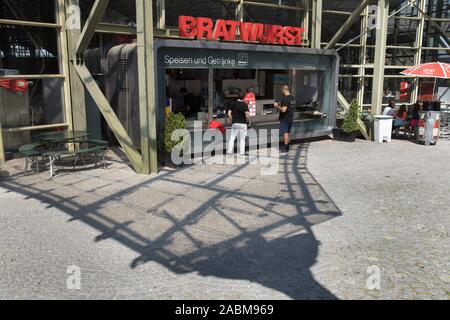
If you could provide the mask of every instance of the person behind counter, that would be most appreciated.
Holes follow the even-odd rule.
[[[195,116],[198,112],[199,111],[197,99],[192,93],[188,92],[187,88],[184,87],[180,89],[180,93],[183,95],[184,99],[184,109],[182,113],[187,117]]]
[[[228,112],[228,116],[232,121],[231,135],[227,152],[229,156],[233,154],[235,140],[239,135],[239,147],[240,155],[245,156],[245,147],[247,131],[247,125],[250,121],[250,114],[248,106],[244,101],[245,94],[243,92],[239,92],[238,96],[238,100],[233,104]]]
[[[294,118],[294,113],[296,105],[296,101],[294,97],[290,93],[289,87],[285,84],[281,89],[283,96],[282,100],[278,104],[278,102],[274,103],[274,107],[280,112],[279,118],[280,124],[280,132],[283,136],[284,140],[284,144],[281,147],[281,152],[289,152],[290,137],[289,137],[292,125]]]

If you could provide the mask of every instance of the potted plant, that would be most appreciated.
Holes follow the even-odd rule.
[[[174,167],[176,166],[172,161],[171,155],[174,148],[182,143],[183,150],[185,150],[185,145],[188,141],[186,135],[181,136],[178,140],[172,140],[172,135],[174,131],[181,129],[181,130],[186,129],[186,121],[184,115],[180,113],[176,113],[169,112],[166,116],[164,128],[161,137],[161,144],[162,150],[160,160],[164,165]]]
[[[359,116],[359,107],[356,100],[353,100],[350,105],[349,110],[346,114],[342,124],[341,128],[333,129],[333,135],[335,140],[349,142],[353,142],[356,140],[356,136],[358,131],[358,123],[357,123]]]

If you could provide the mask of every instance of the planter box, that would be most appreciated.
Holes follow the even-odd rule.
[[[348,133],[338,128],[336,128],[332,130],[334,140],[346,142],[355,142],[357,133],[356,131],[354,132]]]

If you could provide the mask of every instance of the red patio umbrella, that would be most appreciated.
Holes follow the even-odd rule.
[[[430,63],[425,63],[405,70],[401,72],[401,74],[408,75],[414,75],[420,77],[427,77],[434,78],[433,96],[435,95],[436,83],[437,78],[450,79],[450,64],[438,62],[432,62]]]

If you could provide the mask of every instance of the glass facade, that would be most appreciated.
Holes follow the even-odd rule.
[[[64,127],[68,126],[65,110],[65,80],[66,76],[62,61],[62,50],[64,46],[61,42],[62,31],[58,13],[58,0],[20,0],[16,1],[2,0],[0,4],[0,121],[3,144],[0,148],[7,152],[16,150],[22,145],[31,142],[34,134],[42,130]]]

